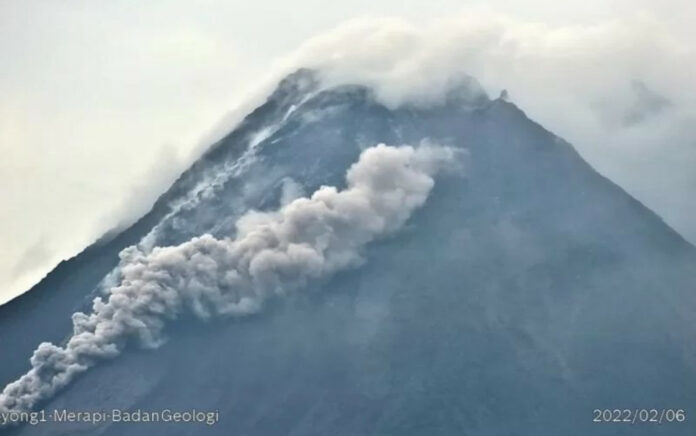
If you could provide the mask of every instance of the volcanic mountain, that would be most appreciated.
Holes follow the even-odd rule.
[[[47,423],[4,427],[1,431],[19,435],[202,435],[496,435],[687,434],[696,430],[692,407],[696,400],[695,296],[696,249],[642,204],[589,166],[570,145],[531,120],[507,98],[490,99],[473,78],[463,78],[439,104],[387,106],[365,85],[324,86],[315,71],[300,70],[286,77],[269,97],[193,164],[137,223],[119,233],[107,235],[75,257],[60,264],[35,287],[0,308],[0,378],[5,386],[34,371],[33,381],[52,384],[71,365],[85,366],[29,406],[35,410],[219,411],[219,423]],[[93,339],[101,331],[94,310],[112,321],[118,317],[91,304],[96,296],[106,303],[113,290],[140,283],[128,279],[133,262],[150,269],[154,253],[169,253],[165,247],[184,247],[190,260],[200,253],[239,249],[246,226],[286,225],[288,211],[320,198],[371,189],[383,194],[365,210],[381,220],[329,224],[331,238],[320,251],[341,264],[327,273],[282,270],[257,307],[243,309],[221,298],[234,290],[202,288],[207,296],[178,295],[174,281],[153,289],[153,306],[139,305],[140,325],[112,333],[98,351],[66,357],[71,338],[87,330]],[[656,424],[596,423],[594,409],[685,409],[686,422]],[[363,188],[360,167],[379,151],[385,153],[369,175],[371,186]],[[411,174],[426,185],[395,182],[385,171],[400,162],[399,174]],[[427,150],[440,150],[438,165],[452,168],[431,172]],[[157,299],[163,288],[180,299],[171,308]],[[44,341],[57,345],[33,356],[34,350]],[[6,388],[5,407],[16,407]],[[423,194],[410,204],[414,190]],[[225,271],[214,264],[216,277]]]

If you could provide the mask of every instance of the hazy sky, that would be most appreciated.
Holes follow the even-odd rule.
[[[502,62],[500,53],[478,57],[472,68],[492,94],[504,86],[511,90],[511,99],[544,125],[572,141],[591,163],[654,209],[690,239],[696,241],[696,194],[696,132],[694,128],[693,52],[695,7],[686,1],[572,0],[568,1],[356,0],[329,3],[316,0],[229,2],[209,0],[190,1],[0,0],[0,302],[30,287],[60,260],[74,255],[109,228],[132,220],[144,212],[188,162],[219,120],[266,74],[274,63],[314,35],[329,32],[347,20],[367,16],[403,17],[416,25],[466,9],[484,7],[522,23],[536,23],[534,32],[517,24],[511,38],[519,46]],[[603,100],[601,83],[626,83],[621,108],[610,93]],[[575,57],[585,60],[580,65],[596,73],[592,78],[572,67]],[[530,58],[530,50],[541,53],[532,66],[518,60]],[[613,51],[603,52],[603,37],[614,40]],[[657,110],[673,115],[657,115],[646,124],[641,118]],[[603,57],[588,56],[583,50],[601,51]],[[588,113],[605,115],[599,123]],[[505,74],[490,69],[505,65]],[[598,61],[607,65],[591,69]],[[615,69],[612,56],[620,58]],[[629,24],[616,23],[629,18]]]

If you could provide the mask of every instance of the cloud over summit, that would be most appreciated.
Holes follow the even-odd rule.
[[[398,18],[374,18],[353,20],[308,41],[278,64],[277,75],[282,76],[300,67],[320,69],[325,86],[355,83],[371,86],[380,102],[391,108],[407,104],[427,107],[442,103],[453,89],[467,83],[472,97],[486,92],[492,96],[507,88],[511,100],[537,122],[572,143],[590,164],[654,210],[691,241],[696,241],[696,227],[693,223],[696,205],[692,192],[696,184],[696,127],[696,45],[652,14],[632,13],[615,19],[580,25],[555,25],[516,18],[488,11],[468,10],[445,18],[417,21]]]

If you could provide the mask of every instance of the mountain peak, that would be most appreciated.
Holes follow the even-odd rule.
[[[306,94],[317,90],[320,86],[320,80],[318,72],[315,70],[307,68],[301,68],[284,77],[278,84],[271,97],[272,98],[286,98],[289,96],[296,96],[302,94]]]

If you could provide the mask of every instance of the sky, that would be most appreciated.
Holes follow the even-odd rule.
[[[571,0],[567,1],[355,0],[328,4],[317,0],[235,2],[215,1],[152,1],[0,0],[0,303],[28,289],[61,260],[73,256],[107,230],[134,222],[217,134],[230,126],[230,111],[247,100],[262,78],[276,79],[294,67],[305,65],[335,68],[342,80],[376,81],[386,101],[396,104],[410,91],[434,77],[461,72],[473,74],[494,97],[503,87],[528,115],[572,143],[593,166],[649,206],[691,241],[696,241],[696,109],[695,6],[686,1]],[[390,75],[374,75],[375,68],[383,68],[378,59],[391,64]]]

